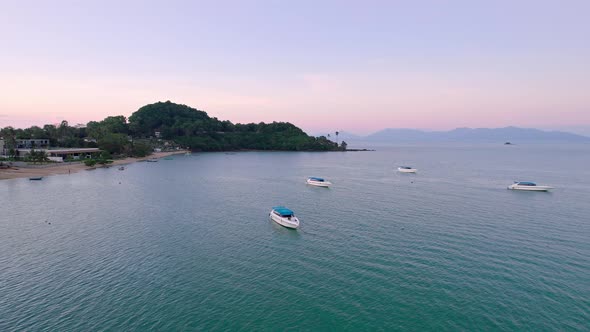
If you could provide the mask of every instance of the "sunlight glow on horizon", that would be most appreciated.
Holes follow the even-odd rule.
[[[261,0],[255,8],[236,2],[228,12],[215,3],[178,1],[173,5],[151,3],[138,9],[133,3],[91,2],[73,5],[59,0],[58,4],[39,2],[34,10],[12,3],[0,15],[0,36],[4,42],[0,60],[0,127],[42,125],[67,120],[71,124],[99,121],[108,116],[121,115],[128,116],[145,104],[168,100],[205,111],[211,116],[236,123],[284,121],[293,123],[310,133],[342,131],[365,134],[387,128],[408,128],[444,130],[460,127],[501,127],[510,126],[552,128],[590,126],[590,47],[585,38],[590,32],[590,24],[584,17],[590,8],[590,2],[572,1],[567,8],[553,1],[483,4],[457,1],[455,6],[379,3],[367,6],[350,3],[337,6],[304,2],[289,8]],[[197,11],[204,20],[188,20]],[[110,11],[116,5],[117,13]]]

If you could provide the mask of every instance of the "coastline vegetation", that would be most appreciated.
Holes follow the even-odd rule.
[[[71,126],[65,119],[58,125],[47,124],[42,127],[34,126],[23,129],[8,127],[0,129],[0,135],[3,139],[8,156],[14,156],[18,139],[49,139],[49,147],[59,147],[70,148],[79,147],[92,148],[96,147],[107,153],[108,157],[98,159],[97,164],[113,157],[126,156],[143,157],[148,155],[157,147],[172,148],[181,147],[196,151],[265,150],[296,151],[346,151],[346,142],[338,144],[323,136],[315,137],[307,135],[303,130],[288,122],[236,124],[229,121],[222,121],[210,116],[205,112],[187,106],[166,101],[142,106],[127,119],[123,116],[110,116],[100,121],[91,121],[84,125]],[[44,159],[40,154],[34,156],[38,160]]]

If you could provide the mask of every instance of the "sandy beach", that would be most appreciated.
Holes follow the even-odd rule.
[[[89,167],[84,165],[83,163],[65,164],[57,163],[48,167],[38,168],[19,167],[4,169],[0,169],[0,180],[20,178],[41,177],[64,174],[72,174],[83,170],[102,167],[102,166]],[[182,154],[188,152],[184,150],[178,150],[180,151],[166,152],[156,152],[147,157],[139,158],[128,158],[115,160],[107,166],[112,166],[128,164],[149,159],[158,159],[173,155]]]

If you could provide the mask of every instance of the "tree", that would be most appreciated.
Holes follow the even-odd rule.
[[[111,154],[120,154],[126,151],[128,143],[127,135],[116,133],[107,133],[103,138],[98,141],[98,145],[100,149],[108,152]]]
[[[128,126],[126,118],[121,115],[119,116],[110,116],[106,118],[100,122],[100,126],[104,128],[104,131],[110,133],[114,133],[127,134],[129,130],[128,131]]]
[[[107,151],[102,151],[99,157],[96,161],[98,161],[96,162],[103,165],[114,162],[113,161],[112,158],[112,155]]]
[[[147,156],[151,153],[152,149],[150,145],[146,143],[138,142],[133,144],[132,151],[132,155],[135,157],[143,157]]]
[[[348,150],[347,149],[347,143],[345,141],[342,141],[341,145],[340,143],[340,149],[344,151]]]
[[[5,144],[5,148],[9,150],[17,148],[16,147],[16,131],[13,127],[9,126],[9,127],[2,128],[0,131],[0,136],[4,138]],[[10,154],[13,155],[15,154]]]
[[[28,160],[34,163],[40,163],[49,161],[47,154],[44,150],[39,150],[31,149],[28,156]]]

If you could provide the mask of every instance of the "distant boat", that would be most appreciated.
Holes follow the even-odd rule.
[[[329,187],[332,183],[322,178],[316,177],[309,177],[306,182],[307,184],[320,187]]]
[[[295,229],[299,227],[299,221],[297,217],[295,217],[294,212],[286,207],[279,206],[277,207],[273,207],[270,213],[270,217],[273,221],[282,226],[289,228]]]
[[[512,190],[533,191],[548,191],[555,188],[548,186],[539,186],[536,184],[532,182],[519,181],[515,181],[513,184],[508,187],[508,189]]]
[[[32,177],[30,178],[29,179],[29,180],[36,181],[42,180],[44,178],[42,177]]]
[[[399,172],[406,173],[416,173],[417,171],[417,169],[407,166],[399,166],[398,169]]]
[[[148,162],[158,162],[158,159],[147,159],[149,160],[145,160]]]
[[[504,145],[512,145],[512,143],[510,142],[505,142]]]
[[[123,166],[121,166],[117,169],[121,171],[126,169],[125,168],[124,166]]]

